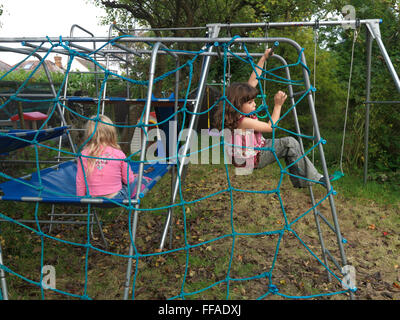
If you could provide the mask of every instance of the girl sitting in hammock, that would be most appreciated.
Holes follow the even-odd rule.
[[[86,129],[85,138],[86,144],[82,152],[82,156],[79,157],[77,163],[76,188],[77,196],[84,196],[88,194],[92,196],[100,196],[108,198],[121,198],[125,199],[133,196],[136,192],[137,178],[137,174],[134,174],[126,161],[126,156],[117,143],[117,134],[116,129],[111,120],[106,115],[99,115],[97,120],[96,116],[91,117],[86,124]],[[150,179],[143,176],[141,190],[143,190],[148,183]],[[128,192],[128,181],[129,187],[130,195]]]

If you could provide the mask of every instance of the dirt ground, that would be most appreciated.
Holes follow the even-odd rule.
[[[293,189],[287,177],[282,181],[280,197],[275,193],[267,194],[254,194],[237,190],[260,190],[260,180],[265,182],[264,190],[275,190],[278,175],[265,170],[256,172],[251,176],[236,176],[229,170],[231,187],[239,189],[232,192],[232,207],[229,192],[223,192],[201,201],[195,201],[229,187],[224,170],[220,168],[207,175],[200,169],[189,171],[182,195],[186,202],[184,216],[178,208],[174,213],[172,253],[146,257],[139,263],[135,294],[136,299],[164,299],[178,296],[184,292],[186,299],[285,299],[290,298],[303,299],[349,299],[348,293],[336,294],[343,291],[339,281],[343,278],[333,263],[328,259],[328,269],[324,267],[316,224],[308,189]],[[342,245],[347,265],[355,267],[356,291],[353,298],[360,300],[400,300],[400,262],[399,205],[379,205],[370,200],[359,200],[349,199],[343,194],[338,194],[333,197],[342,236],[345,240]],[[159,231],[163,218],[151,214],[143,217],[139,225],[137,243],[139,251],[145,254],[157,252],[159,237],[154,237]],[[319,219],[325,246],[340,265],[343,265],[336,236],[328,226]],[[316,202],[322,202],[317,208],[333,226],[331,205],[322,186],[314,186],[313,191]],[[267,293],[271,283],[277,289],[276,294]],[[280,231],[286,226],[285,221],[291,226],[280,237]],[[164,189],[164,197],[168,200],[169,194]],[[185,246],[193,246],[188,250],[184,250]],[[167,246],[163,252],[169,252]]]

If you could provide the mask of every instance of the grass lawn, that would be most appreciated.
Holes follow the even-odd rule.
[[[272,165],[247,176],[235,176],[231,165],[227,172],[224,165],[195,165],[189,164],[186,179],[177,202],[186,204],[174,208],[173,231],[171,247],[167,245],[161,253],[158,248],[166,214],[164,207],[170,204],[170,175],[166,175],[142,201],[139,219],[135,245],[140,257],[133,261],[134,276],[131,280],[131,295],[134,286],[134,299],[169,299],[185,294],[185,299],[285,299],[289,297],[321,299],[349,299],[347,294],[330,294],[342,291],[339,281],[333,275],[330,283],[327,278],[328,271],[321,263],[321,248],[316,226],[308,189],[293,189],[287,176],[283,179],[279,195],[244,192],[259,190],[275,190],[279,179],[278,166]],[[86,226],[54,225],[49,237],[41,237],[33,231],[16,224],[4,223],[0,225],[4,264],[19,276],[7,273],[7,282],[10,299],[42,299],[42,293],[45,299],[75,299],[70,295],[87,296],[93,299],[122,299],[123,295],[129,245],[129,212],[123,208],[97,209],[109,247],[105,252],[98,231],[94,227],[94,237],[89,238],[91,247],[87,248],[88,234]],[[356,299],[400,299],[400,203],[397,186],[372,182],[363,187],[362,177],[346,176],[332,184],[338,193],[334,199],[342,235],[347,241],[343,246],[349,264],[356,268]],[[0,213],[12,218],[34,218],[35,204],[6,202],[0,202]],[[41,264],[54,266],[56,270],[56,289],[67,294],[46,290],[42,292],[38,286],[26,280],[40,282]],[[332,224],[330,203],[326,197],[326,189],[318,185],[312,188],[315,200],[322,203],[317,208]],[[320,222],[325,245],[340,263],[340,257],[336,237],[326,224]],[[88,213],[88,208],[57,205],[57,213]],[[38,216],[45,220],[51,209],[51,205],[39,204]],[[333,264],[329,262],[329,269],[338,279],[342,277]],[[269,292],[269,284],[275,285],[278,291],[273,294]],[[48,225],[40,224],[41,231],[48,234]],[[290,224],[290,230],[283,229]]]

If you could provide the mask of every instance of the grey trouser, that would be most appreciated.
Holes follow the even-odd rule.
[[[277,161],[276,158],[285,160],[286,166],[290,165],[302,156],[301,148],[299,142],[293,137],[276,138],[274,144],[274,149],[276,157],[274,155],[270,150],[261,150],[259,157],[259,162],[257,168],[258,169],[262,168]],[[316,169],[311,161],[305,156],[288,169],[289,173],[298,176],[304,177],[310,180],[314,180],[318,181],[322,176]],[[312,182],[289,175],[291,181],[294,187],[301,188],[308,186]],[[266,147],[271,148],[272,146],[272,139],[266,139]]]

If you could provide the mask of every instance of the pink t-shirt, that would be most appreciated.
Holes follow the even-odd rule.
[[[84,176],[80,159],[82,159],[82,162],[85,169],[85,174],[89,190],[89,194],[93,196],[101,196],[111,194],[120,191],[122,187],[122,183],[127,184],[128,170],[128,163],[122,160],[127,159],[123,151],[109,146],[108,146],[103,149],[99,158],[95,160],[95,164],[93,170],[89,176],[86,170],[87,166],[87,160],[90,158],[82,157],[77,159],[76,190],[77,196],[86,196],[86,191],[85,178]],[[133,173],[129,166],[129,183],[132,183],[137,175]],[[88,155],[86,149],[83,149],[82,155]],[[117,160],[111,160],[113,159],[119,159]]]
[[[232,137],[231,144],[235,146],[232,147],[233,163],[236,167],[242,167],[247,165],[247,159],[251,159],[255,168],[258,164],[258,159],[257,155],[262,151],[254,148],[262,148],[266,146],[266,141],[260,132],[248,129],[235,129]],[[251,115],[250,118],[257,119],[256,115]],[[236,160],[242,159],[239,165]],[[245,118],[244,116],[239,119],[239,122]]]

